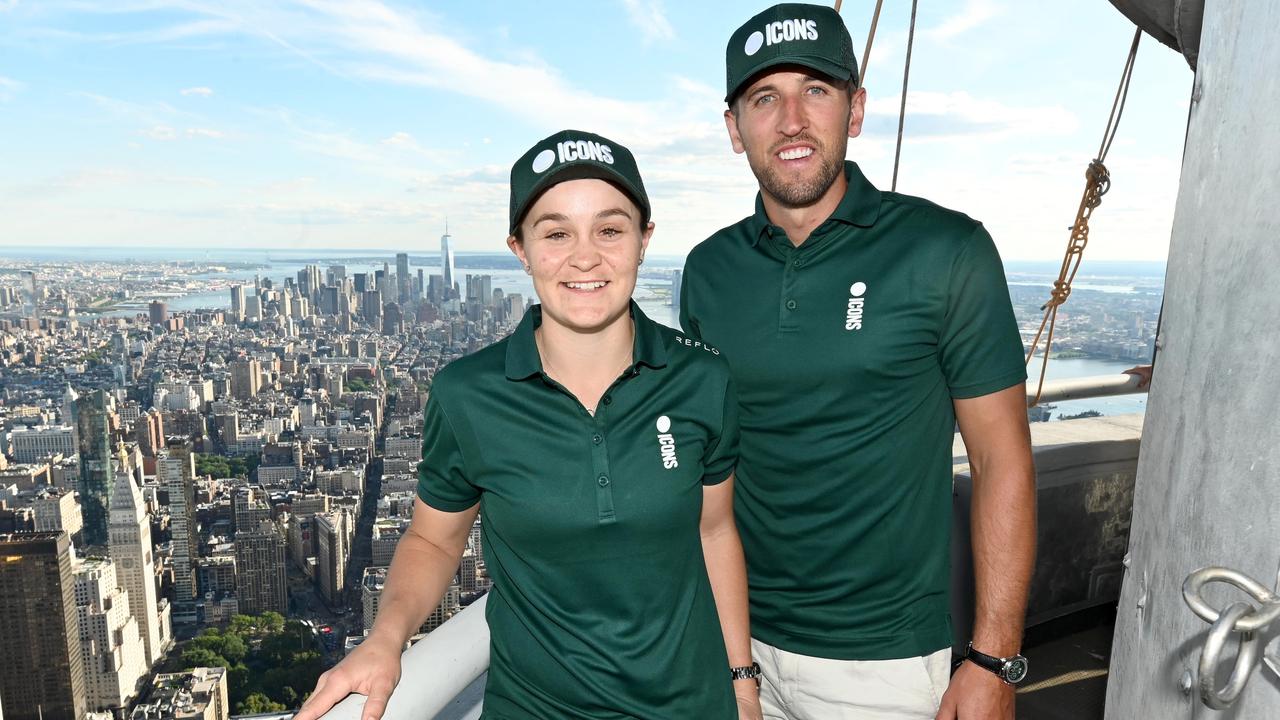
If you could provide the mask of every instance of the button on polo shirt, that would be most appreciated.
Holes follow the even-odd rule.
[[[1022,348],[1000,260],[990,236],[977,221],[915,197],[877,191],[852,162],[844,166],[850,188],[834,213],[797,248],[767,217],[758,197],[754,215],[716,233],[689,254],[683,276],[681,324],[690,335],[718,347],[729,362],[740,400],[741,446],[734,507],[748,565],[753,636],[774,646],[807,655],[855,661],[927,655],[952,643],[949,610],[949,537],[954,399],[985,395],[1026,381]]]
[[[573,396],[543,372],[533,334],[541,319],[541,306],[533,307],[510,337],[448,365],[435,378],[425,412],[418,494],[427,505],[450,513],[481,505],[487,564],[494,582],[487,608],[493,648],[483,710],[486,718],[737,718],[726,651],[703,558],[699,528],[703,486],[722,482],[732,473],[737,453],[736,399],[726,365],[715,351],[654,323],[633,303],[634,363],[607,389],[594,417]]]

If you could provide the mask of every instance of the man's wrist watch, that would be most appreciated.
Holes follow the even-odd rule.
[[[993,673],[1007,684],[1016,685],[1026,677],[1029,669],[1028,662],[1024,656],[1016,654],[1007,658],[1000,658],[985,654],[975,649],[970,641],[964,658]]]
[[[748,679],[754,679],[758,688],[760,687],[762,674],[761,668],[757,662],[753,662],[750,666],[731,667],[731,676],[733,681]]]

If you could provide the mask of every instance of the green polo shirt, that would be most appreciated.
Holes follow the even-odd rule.
[[[736,489],[736,515],[749,567],[752,636],[777,647],[806,655],[849,660],[889,659],[927,654],[952,644],[949,610],[949,546],[954,399],[982,396],[1026,381],[1022,347],[1000,261],[992,240],[979,222],[918,198],[876,190],[851,161],[845,168],[850,187],[836,210],[798,249],[768,219],[758,198],[755,214],[714,234],[689,254],[684,273],[680,322],[689,335],[717,346],[728,360],[740,401],[741,442]]]
[[[480,504],[487,564],[493,581],[486,612],[493,644],[482,717],[492,719],[737,718],[727,656],[702,552],[700,532],[703,486],[724,481],[733,471],[737,453],[737,404],[726,365],[714,349],[677,339],[679,334],[650,320],[632,303],[635,332],[633,362],[603,395],[594,416],[543,371],[533,333],[541,321],[541,306],[533,307],[510,337],[448,365],[436,375],[426,410],[418,494],[429,506],[452,513]]]

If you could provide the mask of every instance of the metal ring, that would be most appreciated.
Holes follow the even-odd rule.
[[[1229,584],[1247,593],[1263,606],[1239,621],[1233,629],[1239,632],[1252,632],[1262,629],[1280,617],[1280,597],[1246,574],[1225,567],[1209,566],[1195,571],[1188,575],[1183,586],[1184,599],[1193,612],[1208,623],[1216,623],[1221,614],[1205,601],[1201,595],[1202,587],[1211,582],[1219,582]]]
[[[1205,705],[1211,709],[1222,710],[1233,704],[1247,684],[1258,658],[1258,637],[1251,632],[1241,633],[1235,664],[1227,684],[1221,690],[1215,687],[1217,666],[1228,637],[1237,621],[1254,609],[1248,603],[1237,602],[1226,608],[1210,630],[1204,643],[1198,669],[1198,681],[1200,697]]]

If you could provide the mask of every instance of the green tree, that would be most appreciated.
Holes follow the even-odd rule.
[[[248,650],[245,640],[238,634],[228,634],[223,637],[223,643],[220,655],[232,663],[238,663],[246,657]]]
[[[184,669],[188,669],[196,667],[229,667],[232,665],[227,660],[220,655],[209,649],[204,647],[192,647],[185,650],[182,655],[182,662]]]
[[[283,615],[274,611],[266,611],[259,616],[259,621],[264,633],[280,633],[284,631],[285,625],[285,619]],[[305,627],[298,623],[294,622],[300,627]]]
[[[268,697],[261,693],[253,693],[236,705],[237,709],[236,714],[249,714],[284,711],[288,709],[285,705],[273,701]]]

